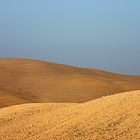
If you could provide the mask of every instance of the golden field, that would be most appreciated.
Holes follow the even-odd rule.
[[[140,140],[140,76],[132,76],[112,73],[101,70],[89,68],[82,68],[53,63],[49,62],[26,59],[1,59],[0,60],[0,140]]]
[[[130,92],[126,92],[96,99],[85,103],[35,103],[20,105],[13,106],[0,109],[0,139],[9,140],[26,140],[24,139],[31,140],[139,140],[140,138],[140,132],[139,134],[140,126],[140,91],[134,91]]]

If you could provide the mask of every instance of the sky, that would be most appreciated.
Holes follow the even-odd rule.
[[[0,0],[0,58],[28,58],[44,60],[76,66],[85,67],[97,68],[113,72],[135,75],[140,75],[140,0]]]

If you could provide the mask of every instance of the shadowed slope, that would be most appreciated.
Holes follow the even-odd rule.
[[[44,104],[46,103],[36,104],[28,104],[9,107],[0,109],[0,139],[7,140],[13,139],[22,140],[29,139],[27,140],[32,140],[36,139],[40,140],[44,139],[57,140],[84,140],[88,139],[97,140],[136,140],[140,139],[140,101],[140,91],[133,91],[131,92],[127,92],[101,98],[85,103],[78,104],[66,103],[55,103],[57,104],[52,103]]]
[[[4,107],[12,105],[19,104],[28,103],[32,101],[22,99],[22,98],[17,97],[19,96],[15,96],[11,94],[1,91],[0,92],[0,107]]]
[[[83,102],[91,100],[102,96],[120,92],[124,91],[128,91],[136,89],[140,89],[140,76],[129,76],[111,73],[99,70],[93,69],[88,69],[80,68],[58,64],[47,62],[30,60],[28,59],[0,59],[0,97],[4,97],[2,102],[0,99],[0,107],[4,106],[28,102]],[[4,92],[9,95],[17,99],[16,103],[12,97],[9,102],[7,103],[9,96],[5,96]]]

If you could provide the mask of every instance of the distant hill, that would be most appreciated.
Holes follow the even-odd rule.
[[[110,95],[116,93],[138,89],[140,89],[140,76],[131,76],[116,74],[95,69],[81,68],[75,67],[59,64],[49,62],[32,60],[28,59],[2,59],[1,57],[0,62],[0,107],[18,104],[38,102],[38,103],[43,102],[52,103],[50,102],[57,103],[75,103],[84,102],[98,98],[103,96]]]

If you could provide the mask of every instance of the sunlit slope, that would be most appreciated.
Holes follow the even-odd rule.
[[[23,101],[23,103],[28,102],[83,102],[91,100],[102,96],[116,93],[124,91],[128,91],[136,89],[140,89],[140,77],[136,76],[127,76],[116,74],[94,69],[88,69],[80,68],[69,66],[58,64],[48,62],[31,60],[27,59],[0,59],[0,92],[6,92],[7,94],[16,98],[21,101],[14,102],[18,104]],[[7,103],[9,96],[3,98],[2,104],[0,99],[0,105],[4,106],[10,104]],[[15,103],[11,100],[12,104]]]
[[[0,139],[5,140],[20,140],[36,140],[34,139],[41,140],[45,139],[54,140],[113,140],[139,140],[140,138],[140,95],[140,91],[132,91],[130,92],[122,93],[101,98],[85,103],[74,104],[72,103],[44,103],[19,105],[0,109]]]

